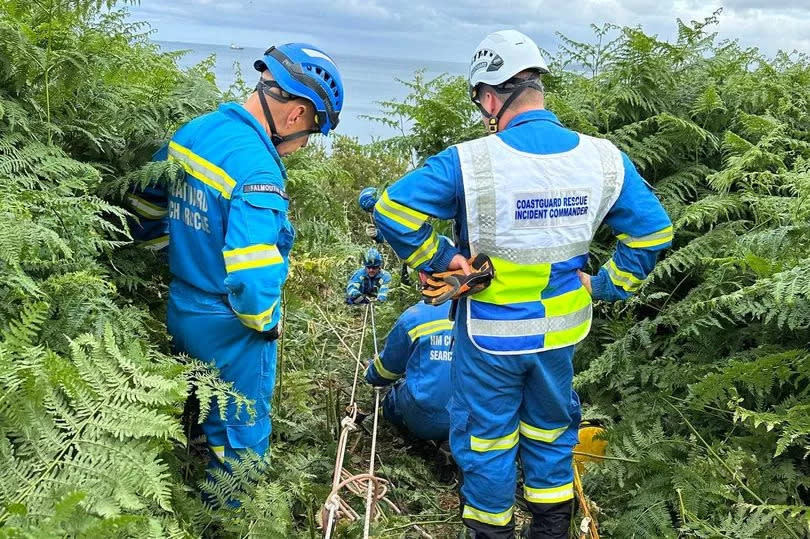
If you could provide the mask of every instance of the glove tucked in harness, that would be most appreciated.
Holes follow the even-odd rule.
[[[481,291],[489,286],[494,276],[494,268],[489,257],[483,254],[479,254],[468,261],[472,270],[469,275],[465,275],[462,269],[429,274],[420,271],[420,277],[423,283],[422,292],[423,300],[426,304],[439,305],[451,299],[458,299]]]

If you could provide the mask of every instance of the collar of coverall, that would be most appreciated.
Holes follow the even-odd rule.
[[[551,111],[543,109],[537,109],[523,112],[514,117],[507,125],[505,129],[507,129],[526,123],[533,121],[548,121],[563,127],[556,115]]]
[[[219,106],[219,111],[232,119],[243,122],[253,129],[262,141],[277,164],[285,181],[287,178],[286,169],[275,147],[269,137],[266,131],[255,117],[251,114],[241,105],[237,103],[226,103]]]

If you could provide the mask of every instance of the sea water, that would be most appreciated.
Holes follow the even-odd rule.
[[[400,134],[397,130],[381,123],[369,120],[362,116],[381,116],[381,111],[378,101],[403,100],[410,90],[396,79],[411,81],[416,71],[424,68],[426,80],[443,74],[465,76],[467,66],[463,63],[440,62],[427,60],[398,59],[350,55],[332,55],[339,67],[345,88],[345,100],[339,126],[336,132],[354,137],[363,143]],[[263,49],[250,48],[234,49],[227,46],[157,41],[163,51],[188,51],[180,60],[180,66],[188,67],[196,64],[213,54],[216,58],[215,76],[218,87],[224,91],[235,81],[235,63],[240,66],[245,81],[252,86],[259,78],[253,67],[253,62],[262,55]]]

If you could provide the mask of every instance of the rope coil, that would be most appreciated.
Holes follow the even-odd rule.
[[[352,521],[359,520],[360,516],[340,495],[340,491],[345,489],[359,497],[365,493],[364,539],[369,537],[371,521],[376,516],[378,503],[384,502],[398,514],[402,514],[400,509],[385,497],[389,489],[390,482],[374,475],[381,388],[375,386],[375,400],[373,417],[372,440],[368,473],[360,474],[352,474],[343,467],[349,434],[357,430],[359,410],[356,402],[357,388],[360,370],[363,366],[361,358],[369,317],[371,322],[375,361],[379,355],[373,303],[369,303],[365,308],[360,342],[357,354],[351,349],[320,307],[316,306],[334,333],[356,362],[351,394],[346,416],[341,421],[341,431],[338,444],[331,492],[327,497],[321,512],[321,520],[325,539],[330,539],[335,526],[342,517]],[[430,537],[423,530],[419,529],[420,535]]]

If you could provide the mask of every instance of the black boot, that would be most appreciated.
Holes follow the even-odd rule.
[[[464,520],[465,527],[458,535],[459,539],[515,539],[514,521],[507,526],[502,527],[489,525],[475,521],[469,520]]]
[[[542,504],[532,503],[528,504],[529,509],[532,514],[532,522],[530,527],[523,530],[522,537],[529,539],[568,539],[574,504],[573,499],[568,501],[551,504]]]

